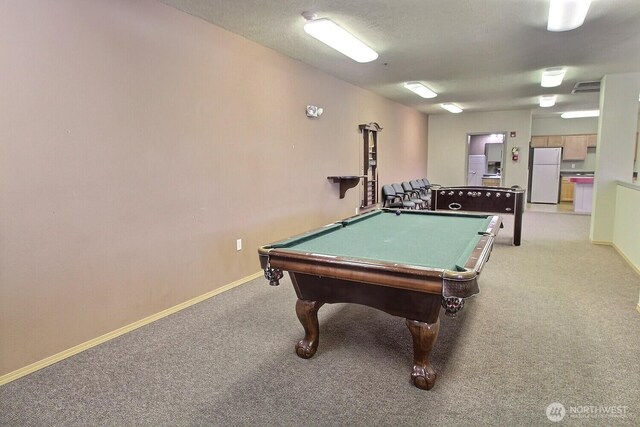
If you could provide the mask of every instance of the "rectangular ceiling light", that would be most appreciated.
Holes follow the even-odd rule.
[[[448,111],[452,113],[461,113],[463,110],[459,107],[453,104],[445,103],[446,104],[441,104],[441,107]]]
[[[560,67],[555,67],[553,68],[549,68],[544,71],[542,76],[541,83],[541,87],[555,87],[561,84],[565,74],[566,70]]]
[[[568,31],[580,27],[584,22],[587,13],[591,3],[591,0],[550,0],[550,5],[548,19],[547,30],[555,32]]]
[[[584,111],[573,111],[565,112],[561,114],[561,117],[566,119],[571,118],[579,118],[594,117],[598,117],[599,115],[599,110],[588,110]]]
[[[412,91],[418,95],[424,98],[433,98],[437,96],[437,93],[434,92],[421,83],[419,82],[404,82],[404,87]]]
[[[555,95],[544,95],[539,97],[539,106],[545,108],[554,106],[556,101],[557,96]]]
[[[377,59],[378,55],[375,51],[363,43],[351,34],[330,20],[325,18],[322,18],[308,21],[304,26],[305,32],[343,54],[358,62],[363,63],[370,62]]]

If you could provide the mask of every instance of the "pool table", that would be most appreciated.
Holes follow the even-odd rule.
[[[463,308],[465,299],[479,292],[477,279],[491,252],[494,239],[501,225],[501,218],[495,215],[383,209],[355,216],[294,237],[263,246],[258,250],[260,263],[271,285],[278,285],[284,271],[288,271],[297,296],[296,313],[306,335],[295,346],[297,356],[310,359],[317,351],[319,340],[318,310],[324,303],[354,303],[373,307],[392,315],[406,318],[406,324],[412,336],[414,361],[411,377],[414,386],[423,389],[432,389],[437,375],[429,360],[429,356],[438,334],[441,306],[448,315],[453,315]]]

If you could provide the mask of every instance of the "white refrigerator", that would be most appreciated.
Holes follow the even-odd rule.
[[[482,186],[482,178],[486,171],[486,155],[468,155],[467,182],[467,186]]]
[[[559,195],[561,158],[561,148],[534,148],[533,152],[531,191],[531,203],[543,203],[558,204]]]

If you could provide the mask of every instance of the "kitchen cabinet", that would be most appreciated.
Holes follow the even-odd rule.
[[[531,148],[563,147],[567,147],[567,145],[574,145],[569,149],[574,150],[577,146],[582,153],[582,143],[586,144],[586,148],[592,148],[597,146],[597,134],[583,134],[581,135],[540,135],[531,137]],[[584,160],[584,157],[573,159],[562,159],[565,160]]]
[[[546,148],[547,146],[548,141],[548,137],[546,136],[532,136],[531,141],[530,147],[533,148]]]
[[[492,143],[485,145],[485,153],[487,162],[502,162],[502,143]]]
[[[532,136],[531,141],[531,148],[555,148],[564,146],[564,136],[560,135],[549,135],[547,136]]]
[[[563,147],[565,143],[565,137],[561,135],[550,135],[552,136],[548,136],[547,145],[547,147],[553,148],[558,147]]]
[[[593,200],[593,177],[572,177],[568,179],[575,184],[574,198],[573,202],[574,212],[591,213]]]
[[[482,186],[489,187],[500,187],[500,178],[498,178],[490,177],[492,178],[484,177],[482,179]]]
[[[563,160],[585,160],[587,155],[587,148],[588,140],[587,135],[566,135],[564,139]]]
[[[560,202],[573,202],[574,196],[575,187],[575,183],[571,182],[569,177],[562,177],[561,181],[560,198]]]

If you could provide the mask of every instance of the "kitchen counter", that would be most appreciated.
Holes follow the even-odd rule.
[[[561,170],[560,173],[561,176],[577,176],[575,175],[582,176],[592,176],[595,174],[594,171],[571,170]]]
[[[575,184],[575,188],[573,204],[574,210],[576,212],[587,213],[591,213],[592,209],[593,191],[593,183],[594,179],[593,176],[575,175],[568,179]]]
[[[581,184],[593,184],[594,179],[593,176],[574,176],[568,179],[570,180],[568,181]]]
[[[493,174],[484,174],[482,178],[482,186],[489,187],[499,187],[501,184],[501,175]]]

